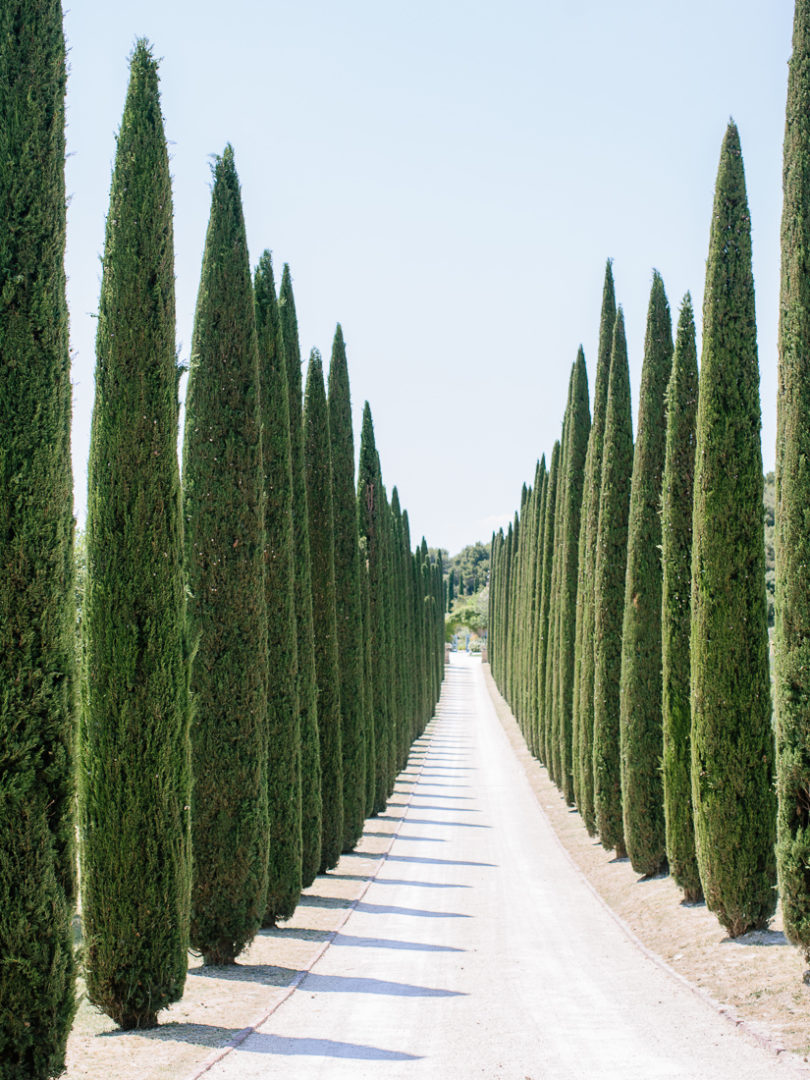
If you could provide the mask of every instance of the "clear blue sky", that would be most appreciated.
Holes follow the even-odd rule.
[[[179,356],[187,360],[210,197],[210,157],[232,142],[242,187],[252,262],[270,247],[276,267],[291,263],[303,349],[318,347],[328,359],[336,321],[345,329],[357,429],[364,399],[371,404],[386,485],[397,485],[414,537],[455,552],[509,519],[539,456],[559,437],[570,367],[582,342],[592,385],[604,263],[612,256],[618,299],[626,311],[633,395],[638,393],[651,268],[661,271],[675,318],[686,289],[701,310],[712,197],[720,146],[730,115],[740,129],[751,206],[762,384],[764,463],[771,469],[774,457],[782,135],[793,0],[629,0],[540,3],[529,0],[410,0],[406,5],[374,0],[203,0],[100,4],[94,0],[71,0],[65,18],[70,64],[68,91],[68,269],[73,357],[76,514],[83,521],[93,382],[95,321],[110,176],[133,42],[147,36],[161,60],[162,100],[174,176]]]

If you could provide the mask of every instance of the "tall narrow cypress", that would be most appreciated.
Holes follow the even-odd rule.
[[[523,483],[519,505],[514,515],[513,530],[514,547],[511,580],[510,633],[508,671],[508,701],[513,712],[516,712],[515,691],[519,653],[518,641],[521,612],[521,581],[523,565],[523,539],[524,525],[523,516],[525,512],[528,495],[527,485]],[[467,578],[471,590],[472,576]]]
[[[660,871],[666,860],[663,792],[660,768],[663,749],[661,698],[661,537],[660,504],[666,440],[666,390],[671,370],[673,347],[670,310],[661,276],[654,270],[648,313],[630,499],[622,645],[620,701],[620,738],[622,801],[626,846],[634,871],[647,877]]]
[[[267,712],[268,751],[267,774],[270,830],[267,901],[263,924],[270,927],[294,914],[302,886],[302,816],[300,720],[297,687],[298,671],[292,505],[292,471],[286,362],[270,251],[263,252],[254,276],[254,293],[259,354],[265,530],[264,566],[268,651]]]
[[[498,686],[501,694],[505,696],[509,641],[510,637],[509,626],[509,619],[511,604],[511,581],[514,523],[510,522],[508,526],[504,546],[502,580],[501,623],[502,627],[500,648],[501,656],[499,661],[500,673]],[[539,685],[542,691],[543,681],[538,670]]]
[[[429,707],[425,673],[427,669],[427,655],[423,619],[424,599],[421,566],[421,551],[418,547],[411,555],[411,568],[413,603],[411,616],[414,627],[416,640],[415,663],[418,674],[417,705],[419,711],[417,731],[420,735],[429,719]]]
[[[378,813],[385,809],[388,793],[388,762],[390,754],[391,735],[388,715],[386,658],[385,597],[386,551],[384,531],[384,500],[370,407],[366,401],[363,414],[358,475],[358,516],[360,535],[364,536],[369,580],[369,616],[367,628],[369,639],[370,678],[373,712],[375,778],[373,812]]]
[[[72,485],[70,454],[71,397],[64,267],[65,230],[64,133],[65,53],[59,0],[6,0],[0,7],[0,331],[0,732],[0,776],[4,777],[0,813],[0,954],[4,961],[0,987],[0,1057],[7,1076],[28,1080],[58,1074],[63,1068],[65,1044],[74,1009],[70,921],[74,899],[73,739],[75,678]]]
[[[559,705],[560,643],[560,622],[563,527],[563,510],[565,502],[567,482],[567,458],[573,371],[569,378],[567,402],[561,432],[557,490],[554,513],[554,547],[552,559],[552,569],[546,661],[545,733],[544,758],[551,778],[560,788],[560,716]]]
[[[365,773],[365,815],[369,818],[374,812],[376,793],[376,750],[374,708],[373,657],[371,645],[371,616],[369,578],[366,537],[359,537],[360,557],[360,576],[363,636],[363,691],[365,735],[364,739],[366,768]]]
[[[315,880],[321,864],[322,817],[321,774],[314,651],[310,545],[304,448],[301,360],[296,312],[289,265],[284,264],[279,295],[279,311],[287,370],[293,495],[293,518],[298,674],[298,693],[301,751],[302,799],[302,885],[306,888]]]
[[[622,815],[619,745],[620,672],[629,503],[633,458],[633,443],[629,375],[623,313],[620,307],[615,321],[603,445],[603,462],[596,550],[594,586],[594,720],[593,737],[594,801],[596,821],[602,845],[608,850],[615,849],[618,857],[626,855]]]
[[[548,766],[546,751],[547,741],[546,715],[547,696],[550,690],[546,679],[550,620],[550,608],[554,547],[554,531],[561,446],[556,440],[551,455],[547,489],[542,550],[543,554],[542,573],[538,570],[539,606],[538,651],[536,672],[537,684],[537,729],[535,737],[538,758]]]
[[[796,0],[793,33],[793,53],[790,61],[784,147],[781,286],[780,305],[778,427],[776,474],[776,664],[778,832],[777,855],[781,900],[786,934],[810,962],[810,705],[810,542],[805,521],[810,491],[810,405],[807,398],[810,391],[810,277],[807,270],[810,251],[810,6],[807,0]]]
[[[666,835],[666,851],[671,875],[690,901],[699,900],[702,894],[696,858],[691,786],[691,735],[690,681],[691,571],[693,489],[695,458],[695,429],[698,395],[698,375],[694,321],[691,297],[687,292],[681,308],[671,374],[667,390],[667,431],[661,507],[662,569],[662,694],[663,740],[662,774]]]
[[[339,656],[344,810],[343,851],[351,850],[361,835],[365,818],[366,746],[364,712],[362,606],[354,463],[354,447],[348,367],[342,329],[338,323],[333,343],[328,382],[328,401],[333,493],[336,614]]]
[[[380,494],[380,575],[378,581],[378,593],[380,600],[381,623],[379,669],[380,674],[385,680],[384,692],[386,735],[384,744],[385,754],[382,764],[383,787],[379,794],[382,804],[386,804],[394,786],[397,736],[397,685],[391,654],[393,624],[391,587],[391,558],[392,538],[390,505],[386,489],[382,479],[380,460],[377,454],[377,469],[380,480],[379,488]]]
[[[559,628],[559,666],[558,719],[560,764],[559,777],[562,792],[569,804],[574,803],[573,708],[576,609],[580,523],[586,454],[591,424],[587,375],[584,353],[580,346],[572,374],[572,389],[569,406],[569,422],[567,432],[566,479],[562,519],[560,594]]]
[[[192,897],[191,942],[208,964],[230,964],[260,928],[266,905],[268,850],[266,691],[267,675],[267,623],[264,586],[263,484],[258,351],[252,286],[240,191],[231,146],[215,162],[212,201],[196,309],[187,397],[183,461],[185,536],[190,640],[196,644],[191,683],[194,697],[192,827],[194,871]]]
[[[521,519],[520,547],[518,565],[518,579],[516,583],[516,608],[514,680],[512,711],[519,725],[523,727],[523,688],[524,652],[523,648],[526,613],[526,583],[528,564],[528,538],[530,533],[529,524],[532,515],[533,497],[533,488],[524,484],[520,511]]]
[[[95,395],[88,476],[87,558],[88,578],[83,614],[84,667],[80,783],[83,932],[88,998],[124,1028],[154,1027],[158,1011],[182,996],[187,966],[191,872],[190,820],[191,772],[179,464],[177,458],[179,373],[176,362],[172,203],[168,156],[159,101],[157,65],[146,42],[139,41],[132,56],[129,88],[117,145],[107,224],[96,347]]]
[[[397,705],[396,772],[401,771],[407,763],[410,742],[409,691],[407,682],[408,674],[406,666],[407,650],[408,618],[406,608],[406,588],[402,556],[403,552],[403,531],[402,514],[397,486],[392,489],[391,504],[391,524],[392,528],[391,569],[393,630],[393,641],[397,643],[391,652],[396,665]],[[443,615],[445,605],[442,601],[441,608]]]
[[[545,454],[538,462],[535,469],[534,497],[531,501],[531,520],[529,524],[529,533],[528,560],[525,592],[526,614],[524,625],[523,668],[521,675],[523,686],[523,715],[522,727],[527,746],[532,750],[532,704],[534,693],[535,679],[531,677],[534,670],[534,652],[535,632],[537,625],[537,553],[545,477]]]
[[[335,599],[334,532],[330,438],[327,405],[321,357],[317,350],[312,350],[307,377],[304,413],[304,438],[311,561],[312,598],[321,772],[322,810],[322,847],[320,873],[336,866],[343,847],[343,766],[342,761],[340,683]]]
[[[693,529],[691,660],[692,724],[692,777],[698,863],[707,904],[732,937],[765,925],[775,910],[775,806],[764,560],[763,485],[760,433],[761,424],[749,213],[738,132],[732,121],[724,139],[716,185],[704,299],[703,348],[698,401]]]
[[[402,511],[402,549],[403,571],[406,581],[405,635],[407,654],[406,670],[408,674],[409,693],[410,726],[409,745],[421,735],[421,717],[419,687],[421,676],[418,630],[413,615],[415,600],[415,581],[413,571],[413,555],[411,548],[409,517],[407,509]]]
[[[612,266],[609,259],[605,269],[594,393],[592,426],[589,435],[584,474],[578,561],[577,605],[575,635],[574,721],[578,751],[575,763],[577,782],[577,804],[588,832],[593,836],[596,830],[593,785],[593,708],[595,565],[603,455],[603,446],[613,333],[616,315],[616,308]]]
[[[535,533],[532,558],[532,582],[529,595],[531,609],[528,648],[528,674],[527,719],[526,723],[528,747],[534,756],[538,756],[537,737],[538,681],[536,674],[537,669],[540,615],[539,606],[542,570],[543,546],[543,530],[548,484],[548,473],[544,454],[541,459],[538,477],[539,491],[535,521],[533,527]],[[492,554],[492,565],[495,565],[496,543],[493,539]],[[492,584],[490,590],[490,605],[492,605]],[[499,533],[498,543],[502,542],[502,533]]]

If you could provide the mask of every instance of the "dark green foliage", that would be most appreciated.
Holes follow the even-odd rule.
[[[558,440],[553,447],[548,477],[543,533],[542,553],[543,557],[542,572],[538,570],[539,603],[538,650],[536,667],[537,689],[537,727],[535,737],[538,758],[547,766],[547,705],[550,688],[547,683],[547,658],[550,633],[550,611],[555,529],[555,520],[561,447]]]
[[[500,619],[501,627],[499,653],[499,679],[498,686],[501,693],[505,695],[508,659],[509,633],[509,614],[511,606],[511,597],[510,593],[513,543],[513,523],[509,523],[504,543],[501,589],[502,594]],[[542,692],[542,681],[538,673],[539,684]]]
[[[542,582],[544,522],[549,477],[544,454],[541,459],[538,480],[540,491],[537,501],[536,517],[533,527],[535,533],[533,554],[532,583],[529,596],[531,605],[530,634],[528,645],[529,653],[527,715],[526,726],[528,747],[536,758],[540,752],[537,744],[538,726],[538,683],[537,672],[539,649],[540,625],[540,594]]]
[[[661,276],[654,270],[648,312],[630,500],[622,646],[620,706],[621,783],[625,842],[634,871],[642,875],[654,875],[664,867],[666,854],[661,761],[663,750],[661,698],[661,537],[660,504],[666,440],[666,390],[671,370],[673,348],[670,310]]]
[[[70,922],[74,893],[73,749],[75,682],[72,487],[69,440],[71,397],[63,258],[65,242],[64,127],[65,55],[59,0],[5,0],[0,7],[0,359],[0,730],[0,773],[3,791],[0,807],[0,1073],[5,1080],[35,1080],[60,1073],[74,1006]]]
[[[732,122],[725,135],[717,179],[704,298],[704,325],[697,422],[693,528],[691,660],[692,716],[692,778],[698,863],[707,904],[732,936],[766,925],[775,908],[775,808],[765,592],[759,385],[749,216],[738,131]]]
[[[294,914],[302,886],[302,812],[300,724],[297,687],[297,632],[295,610],[295,572],[293,542],[291,447],[286,363],[270,251],[261,256],[254,278],[254,293],[259,354],[259,376],[262,426],[265,532],[264,566],[268,655],[267,707],[268,757],[267,773],[270,832],[267,901],[263,924],[270,927]]]
[[[601,485],[604,434],[613,333],[616,315],[616,307],[611,262],[607,261],[605,270],[594,394],[593,419],[587,449],[584,475],[578,562],[574,693],[575,797],[586,828],[592,836],[596,830],[593,784],[593,722],[594,596],[595,560]]]
[[[619,734],[620,672],[629,503],[633,458],[633,444],[629,376],[623,313],[619,307],[615,321],[603,445],[603,458],[595,564],[594,611],[594,719],[593,732],[594,800],[596,821],[602,845],[608,850],[615,848],[618,856],[626,855],[623,832],[620,777]]]
[[[560,620],[563,529],[563,510],[565,499],[569,420],[573,379],[569,377],[568,394],[561,432],[557,487],[554,509],[552,571],[548,613],[548,641],[546,653],[544,724],[544,760],[552,780],[560,787],[560,713],[559,709],[560,641]]]
[[[320,872],[333,868],[337,863],[343,848],[343,767],[341,741],[340,681],[335,600],[334,527],[329,419],[320,353],[313,349],[309,362],[304,413],[304,440],[309,520],[315,667],[318,698],[318,723],[321,769],[322,815],[322,848]]]
[[[83,616],[84,667],[80,781],[82,901],[85,971],[89,998],[125,1029],[155,1026],[158,1011],[182,996],[187,966],[191,873],[189,708],[179,469],[177,455],[179,373],[175,358],[175,314],[172,206],[169,164],[159,100],[157,65],[146,42],[140,41],[132,57],[129,89],[118,139],[108,215],[96,347],[96,391],[90,451],[87,532],[88,579]]]
[[[389,777],[388,764],[391,753],[391,736],[387,692],[387,638],[385,622],[386,555],[384,507],[384,500],[370,407],[366,401],[363,414],[358,475],[358,525],[361,538],[365,538],[365,550],[368,570],[369,614],[366,628],[369,640],[370,688],[373,719],[375,778],[373,812],[378,813],[384,809],[387,801]]]
[[[537,543],[538,517],[545,471],[545,461],[536,463],[534,482],[528,504],[525,536],[524,563],[522,575],[521,599],[522,615],[520,632],[521,636],[519,680],[518,716],[525,741],[530,744],[530,704],[532,677],[532,653],[531,646],[534,623],[534,603],[536,591]]]
[[[574,803],[573,770],[573,706],[576,610],[580,522],[586,453],[591,425],[587,376],[584,354],[581,347],[571,376],[572,388],[569,402],[564,497],[562,515],[562,536],[558,545],[561,563],[559,602],[559,684],[557,704],[559,755],[559,780],[562,792],[569,804]]]
[[[373,659],[370,629],[371,620],[369,578],[366,554],[366,541],[364,536],[359,539],[360,555],[360,576],[363,636],[363,689],[365,740],[365,814],[367,818],[373,814],[376,795],[376,749],[374,713]]]
[[[336,614],[339,652],[344,817],[343,851],[351,850],[361,835],[366,813],[366,751],[365,708],[363,684],[363,641],[360,551],[358,542],[357,507],[354,471],[354,447],[348,370],[342,330],[338,324],[333,344],[328,383],[328,400],[333,492]]]
[[[513,689],[515,674],[517,646],[517,629],[519,617],[519,586],[521,565],[520,561],[522,532],[519,511],[514,513],[510,573],[510,597],[508,631],[508,651],[506,667],[506,699],[511,705],[513,701]],[[524,484],[521,500],[521,510],[525,503],[526,489]]]
[[[807,526],[807,510],[810,498],[810,430],[808,396],[810,389],[810,279],[808,261],[810,254],[810,6],[806,0],[796,0],[788,89],[783,170],[782,254],[779,345],[780,349],[776,487],[776,664],[778,832],[777,857],[785,933],[810,961],[810,690],[810,537]]]
[[[391,501],[391,584],[392,640],[395,644],[392,651],[392,658],[394,662],[397,693],[396,747],[396,772],[401,771],[407,763],[409,747],[412,740],[410,718],[410,694],[406,664],[408,649],[407,645],[409,624],[405,572],[403,557],[403,528],[402,515],[397,488],[393,487]],[[445,607],[444,595],[442,591],[441,602],[442,619]]]
[[[314,650],[309,526],[304,449],[301,361],[296,313],[289,266],[284,265],[279,297],[279,311],[287,370],[287,384],[289,401],[290,437],[293,489],[293,512],[296,625],[297,629],[298,689],[301,750],[302,801],[302,885],[307,888],[314,880],[321,865],[321,832],[322,828],[321,777]]]
[[[231,963],[262,923],[266,904],[268,847],[266,693],[267,671],[267,624],[264,587],[263,482],[258,354],[253,295],[240,193],[231,146],[215,162],[212,202],[196,310],[187,398],[184,450],[184,508],[190,639],[196,648],[192,671],[192,692],[194,696],[192,828],[194,869],[191,942],[209,964]]]
[[[699,900],[702,896],[695,851],[691,785],[691,747],[690,666],[692,514],[698,379],[694,321],[691,298],[687,292],[681,308],[671,375],[667,390],[667,429],[661,507],[662,566],[662,662],[663,758],[662,773],[666,835],[666,852],[672,877],[683,890],[687,900]]]
[[[387,733],[385,741],[386,757],[383,763],[384,788],[385,794],[380,793],[385,804],[393,789],[396,773],[398,728],[399,678],[393,655],[393,636],[394,632],[392,550],[393,542],[391,509],[384,483],[380,482],[380,566],[379,591],[381,616],[380,655],[382,659],[379,676],[385,679],[385,710]],[[381,471],[378,454],[378,474],[381,478]]]

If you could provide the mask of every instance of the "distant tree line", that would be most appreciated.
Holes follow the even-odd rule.
[[[441,552],[443,564],[447,599],[447,612],[452,610],[452,600],[457,597],[472,596],[484,589],[489,580],[491,544],[478,541],[465,547],[457,555],[450,557],[446,551]]]
[[[366,817],[384,809],[413,742],[431,717],[443,677],[443,572],[424,542],[412,548],[407,511],[385,489],[368,403],[364,412],[358,477],[355,470],[349,379],[342,328],[337,326],[328,371],[313,350],[304,388],[291,274],[285,265],[277,292],[269,251],[251,273],[239,183],[231,146],[217,159],[193,332],[181,474],[178,462],[179,367],[176,359],[172,196],[155,58],[144,40],[134,49],[111,186],[99,307],[86,533],[74,567],[69,431],[70,389],[65,281],[64,102],[65,54],[60,3],[11,0],[0,11],[0,195],[3,208],[0,331],[2,453],[0,457],[0,941],[0,1078],[35,1080],[60,1074],[75,1006],[72,922],[77,897],[76,832],[87,996],[123,1028],[146,1028],[183,992],[189,944],[210,964],[230,964],[260,929],[292,915],[302,890],[357,843]]]

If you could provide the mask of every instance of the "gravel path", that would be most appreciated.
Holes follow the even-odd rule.
[[[406,810],[392,801],[391,814],[404,814],[399,833],[377,875],[331,945],[296,990],[258,1030],[204,1074],[207,1080],[253,1080],[297,1076],[307,1078],[485,1080],[754,1080],[795,1075],[789,1063],[744,1040],[731,1025],[637,949],[586,886],[561,849],[502,730],[486,690],[479,661],[454,654],[437,714],[409,767],[416,781]]]

